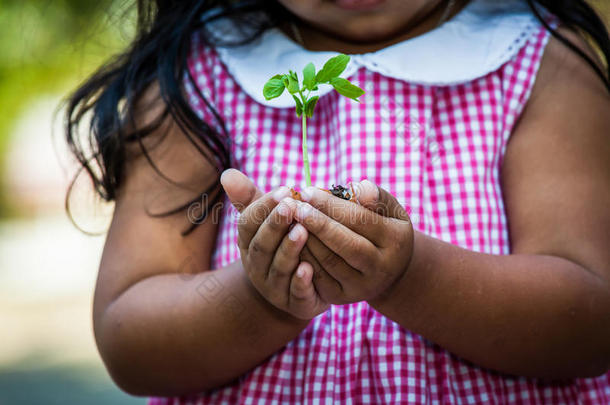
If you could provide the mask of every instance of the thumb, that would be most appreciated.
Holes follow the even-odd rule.
[[[410,219],[408,214],[404,208],[392,194],[368,180],[364,180],[353,185],[355,193],[359,203],[366,208],[380,215],[401,220],[409,221]]]
[[[249,178],[240,171],[231,168],[224,171],[220,177],[220,181],[229,199],[234,206],[240,213],[249,205],[256,200],[260,198],[263,194]]]

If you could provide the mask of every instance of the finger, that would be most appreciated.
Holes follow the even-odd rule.
[[[239,171],[231,168],[224,171],[220,177],[220,181],[230,201],[240,213],[254,201],[263,196],[263,192],[245,175]]]
[[[310,251],[309,246],[314,240],[321,244],[315,235],[309,234],[306,243],[301,252],[300,259],[311,264],[313,268],[313,281],[315,290],[322,300],[328,303],[339,304],[347,303],[343,296],[343,292],[341,284],[328,273],[324,270],[317,260]]]
[[[342,291],[354,283],[360,281],[363,272],[348,265],[345,260],[323,244],[318,238],[312,237],[307,244],[309,250],[319,264],[333,279],[337,281],[342,290]]]
[[[306,261],[310,263],[314,269],[314,279],[317,273],[323,269],[321,267],[309,250],[308,245],[313,238],[317,238],[314,236],[316,235],[308,234],[308,239],[300,254],[300,261]]]
[[[287,291],[288,284],[291,276],[300,261],[300,254],[308,238],[308,231],[300,224],[296,224],[283,238],[272,260],[270,265],[267,279],[280,291]],[[290,220],[293,220],[291,215]]]
[[[321,307],[320,299],[316,292],[313,282],[313,269],[310,263],[305,262],[301,262],[298,266],[291,279],[289,299],[289,306],[290,312],[305,319],[311,318],[311,314],[315,311],[316,308]]]
[[[271,193],[265,194],[249,205],[241,214],[238,221],[238,243],[241,248],[248,248],[249,244],[261,225],[277,205],[279,201],[286,197],[290,194],[290,190],[286,187],[281,187]]]
[[[267,279],[270,266],[278,248],[282,243],[292,223],[296,204],[293,200],[288,198],[284,201],[280,202],[257,230],[248,247],[248,260],[256,269],[256,274],[252,274],[252,278],[263,280]],[[298,264],[297,258],[295,258],[292,269]],[[306,235],[299,234],[297,229],[297,235],[306,237]],[[302,231],[307,231],[303,228]]]
[[[409,221],[410,219],[408,214],[404,208],[392,194],[368,180],[364,180],[359,183],[354,183],[353,185],[357,200],[361,205],[378,214],[385,217],[395,218],[400,220]]]
[[[297,202],[297,208],[295,214],[295,218],[298,222],[303,224],[311,234],[313,234],[325,245],[346,261],[349,265],[359,270],[369,270],[372,265],[377,262],[377,258],[379,252],[376,246],[372,242],[314,208],[307,203]]]
[[[358,204],[336,197],[329,193],[313,187],[309,187],[301,192],[302,199],[325,214],[339,223],[347,227],[356,233],[363,236],[378,246],[382,245],[387,241],[387,236],[383,229],[383,218],[374,212]]]

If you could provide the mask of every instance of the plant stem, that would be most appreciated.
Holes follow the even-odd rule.
[[[311,183],[310,168],[308,155],[307,140],[307,118],[305,113],[303,111],[302,118],[302,149],[304,169],[307,187],[311,187]]]

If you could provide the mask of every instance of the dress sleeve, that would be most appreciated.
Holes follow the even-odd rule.
[[[544,51],[551,35],[545,27],[540,25],[538,29],[534,30],[529,39],[515,56],[504,65],[501,69],[502,90],[503,94],[502,108],[504,112],[502,156],[504,155],[505,149],[516,123],[521,115],[530,97],[541,63]]]

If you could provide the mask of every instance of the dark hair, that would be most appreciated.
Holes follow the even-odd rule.
[[[202,155],[216,167],[219,173],[230,166],[229,138],[221,118],[198,88],[186,65],[193,34],[199,31],[204,44],[212,46],[230,46],[243,44],[253,40],[270,28],[291,15],[276,1],[258,0],[240,2],[224,0],[137,0],[137,30],[135,39],[128,49],[104,65],[73,93],[68,100],[65,127],[67,142],[72,152],[81,164],[81,169],[77,175],[87,172],[95,190],[103,200],[113,201],[123,179],[127,143],[137,143],[153,168],[159,172],[141,140],[157,129],[170,116]],[[610,92],[610,37],[602,20],[585,0],[526,0],[538,18],[554,36],[582,57],[595,70]],[[602,70],[596,62],[547,24],[543,18],[539,5],[543,7],[560,19],[565,26],[586,34],[600,50],[606,60],[606,71]],[[154,82],[158,84],[165,108],[155,121],[142,128],[135,128],[134,107],[140,95]],[[183,93],[185,75],[203,102],[212,111],[217,123],[204,122],[192,111]],[[225,17],[230,18],[242,35],[231,43],[215,36],[207,27],[211,21]],[[202,193],[209,204],[182,234],[187,234],[206,218],[210,209],[222,199],[222,189],[218,180]],[[191,200],[157,216],[174,214],[186,209],[190,204],[202,198]],[[79,136],[79,125],[89,115],[91,119],[86,138]],[[66,197],[66,209],[70,215],[69,205],[71,186]]]

